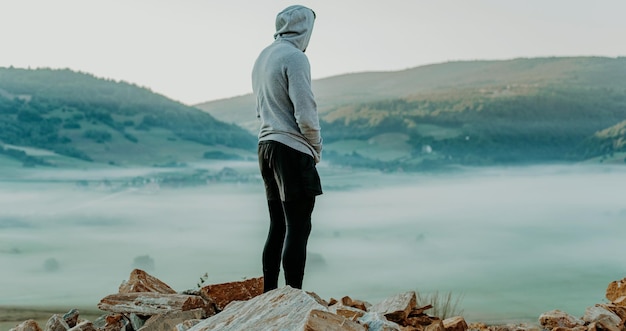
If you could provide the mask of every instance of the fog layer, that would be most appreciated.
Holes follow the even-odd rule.
[[[461,307],[469,320],[495,321],[510,320],[536,321],[540,313],[557,308],[581,317],[586,307],[602,302],[608,282],[626,277],[626,258],[623,252],[623,235],[626,231],[625,168],[553,166],[524,168],[468,170],[452,174],[381,174],[370,172],[341,172],[322,167],[321,172],[325,193],[317,199],[304,286],[324,298],[349,296],[375,303],[391,295],[413,289],[425,294],[437,291],[462,296]],[[75,305],[94,307],[103,296],[114,292],[134,267],[142,267],[179,291],[196,288],[201,275],[208,273],[207,284],[261,276],[260,258],[268,221],[262,183],[215,183],[193,188],[165,188],[155,185],[127,188],[114,185],[76,185],[72,178],[85,180],[91,173],[38,174],[24,172],[17,178],[1,180],[0,190],[0,305]]]

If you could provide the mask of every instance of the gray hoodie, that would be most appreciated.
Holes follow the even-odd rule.
[[[276,31],[274,35],[275,41],[261,52],[254,65],[252,73],[252,85],[256,100],[256,112],[261,121],[260,131],[258,136],[259,141],[272,140],[282,143],[301,152],[311,155],[317,163],[321,159],[322,141],[316,103],[311,88],[310,65],[308,59],[304,53],[310,40],[315,18],[314,12],[306,7],[297,5],[288,7],[276,16]]]

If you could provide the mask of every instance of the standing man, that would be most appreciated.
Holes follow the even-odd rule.
[[[286,285],[301,289],[304,275],[307,242],[311,229],[311,218],[316,196],[322,194],[321,183],[315,164],[320,161],[322,146],[317,108],[311,88],[310,64],[304,52],[308,45],[316,16],[312,10],[296,4],[285,9],[276,16],[275,41],[262,51],[256,61],[252,73],[252,83],[256,101],[256,110],[261,122],[258,149],[259,165],[265,186],[270,218],[269,232],[263,252],[264,293],[277,288],[280,269],[282,263]]]

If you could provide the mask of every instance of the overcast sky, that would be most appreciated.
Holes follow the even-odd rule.
[[[145,87],[179,101],[190,104],[251,93],[250,72],[254,60],[262,48],[273,40],[275,14],[294,1],[271,0],[0,0],[0,66],[64,68],[90,73],[98,77],[127,81]],[[508,59],[520,57],[593,55],[614,57],[626,55],[626,0],[303,0],[295,3],[309,6],[317,12],[316,26],[307,53],[311,62],[313,79],[352,72],[400,70],[428,64],[459,60],[490,59]]]

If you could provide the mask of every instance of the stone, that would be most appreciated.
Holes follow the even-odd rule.
[[[204,309],[193,309],[195,310],[181,311],[173,311],[158,315],[155,315],[149,318],[145,323],[138,331],[169,331],[174,329],[177,325],[186,321],[187,320],[195,320],[200,319],[204,317]]]
[[[464,318],[460,316],[456,316],[454,317],[448,318],[442,321],[445,329],[445,331],[464,331],[468,330],[468,326]]]
[[[130,325],[131,326],[133,330],[139,330],[145,324],[147,317],[133,313],[132,313],[128,316]]]
[[[626,296],[621,296],[614,300],[613,302],[615,305],[622,306],[626,307]]]
[[[114,294],[107,296],[100,301],[98,308],[103,311],[126,314],[134,313],[140,315],[156,315],[172,311],[185,311],[200,308],[204,309],[208,316],[214,314],[213,306],[199,296],[179,294],[166,294],[150,292],[136,292],[138,293]]]
[[[546,312],[540,315],[539,320],[540,325],[547,329],[552,329],[556,327],[560,327],[573,328],[580,325],[584,325],[584,321],[577,318],[565,312],[558,310],[551,310],[553,311]]]
[[[317,299],[302,290],[285,286],[260,295],[246,301],[234,301],[227,305],[223,311],[202,321],[191,328],[187,331],[207,331],[211,330],[230,331],[259,330],[312,330],[309,328],[305,328],[307,324],[337,321],[329,319],[327,315],[316,312],[311,314],[312,310],[325,312],[329,309],[317,301]],[[343,325],[351,325],[347,319],[338,316]],[[343,330],[335,328],[333,330]]]
[[[349,306],[340,305],[336,305],[329,307],[329,309],[332,313],[342,316],[347,319],[354,321],[356,321],[363,316],[366,312],[358,308],[351,307]]]
[[[218,310],[223,310],[230,302],[248,300],[253,298],[263,293],[263,276],[242,281],[209,285],[205,286],[200,289],[200,295],[204,298],[214,302]]]
[[[17,325],[13,328],[8,331],[43,331],[35,320],[29,319]]]
[[[622,306],[615,304],[599,304],[597,305],[603,307],[606,309],[611,311],[617,315],[622,321],[626,321],[626,306]]]
[[[91,321],[84,321],[77,324],[73,327],[68,330],[69,331],[97,331],[97,330]]]
[[[51,316],[47,322],[45,327],[45,331],[66,331],[70,328],[61,315],[57,314],[55,314]]]
[[[104,321],[105,319],[105,324],[103,328],[98,328],[99,330],[108,331],[120,331],[125,330],[127,325],[128,325],[128,321],[124,318],[124,315],[120,314],[112,314],[114,315],[109,315],[105,316]]]
[[[438,319],[434,319],[432,323],[424,328],[424,331],[445,331],[445,327],[443,323],[444,322],[439,319],[437,318]]]
[[[72,328],[78,324],[79,315],[80,313],[78,309],[71,309],[69,312],[63,315],[63,318],[70,328]]]
[[[410,291],[408,292],[402,293],[388,298],[377,304],[376,304],[369,308],[369,311],[382,313],[387,320],[398,323],[399,324],[406,319],[414,308],[416,308],[416,304],[417,300],[415,291]]]
[[[340,316],[324,310],[317,310],[315,309],[310,311],[301,330],[306,331],[316,331],[320,330],[335,331],[364,331],[368,330],[364,326]]]
[[[611,311],[601,305],[595,305],[595,306],[587,308],[583,317],[583,320],[588,323],[597,322],[602,321],[602,326],[613,326],[619,328],[622,323],[621,319],[618,315]]]
[[[608,286],[606,292],[606,297],[609,301],[613,302],[619,298],[623,296],[626,296],[626,278],[624,278],[624,279],[616,281],[611,282]]]
[[[167,294],[176,294],[177,292],[171,288],[171,287],[155,277],[150,275],[144,271],[139,269],[135,269],[130,273],[129,280],[121,284],[119,288],[119,293],[124,294],[142,292],[151,292]]]
[[[561,327],[557,327],[552,329],[551,331],[587,331],[587,327],[585,326],[577,326],[573,328]]]
[[[351,307],[359,309],[365,311],[367,311],[370,306],[372,305],[364,301],[358,300],[354,300],[348,296],[344,296],[340,301],[343,306]]]
[[[401,327],[396,323],[390,321],[386,319],[382,313],[376,312],[368,312],[358,320],[359,323],[367,327],[367,331],[401,331]]]
[[[188,330],[202,321],[201,319],[194,319],[190,320],[187,320],[183,322],[176,325],[175,330],[176,331],[188,331]]]

